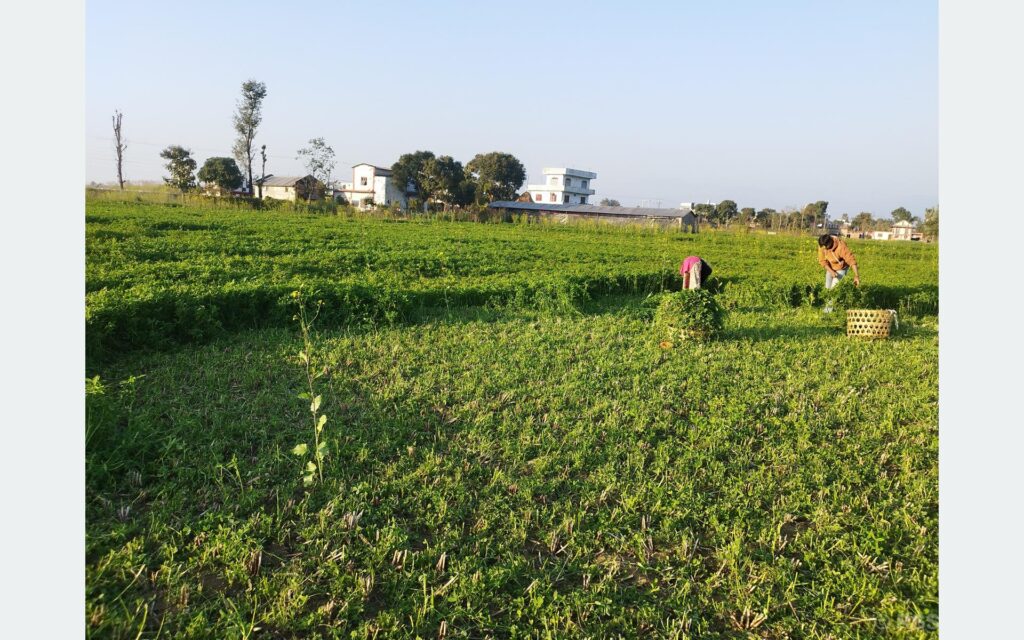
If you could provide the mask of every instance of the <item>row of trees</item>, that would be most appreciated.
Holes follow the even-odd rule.
[[[255,146],[255,138],[262,121],[262,105],[267,93],[266,84],[253,80],[248,80],[242,84],[241,92],[232,121],[236,136],[232,149],[233,157],[209,157],[197,172],[197,163],[190,150],[179,145],[172,145],[164,149],[159,155],[167,161],[165,167],[171,176],[163,178],[167,184],[186,192],[197,188],[201,182],[207,189],[226,191],[236,190],[246,186],[262,199],[262,187],[266,179],[267,145]],[[335,165],[333,149],[321,138],[309,139],[309,145],[297,151],[298,157],[306,160],[307,170],[328,186],[331,182],[331,173]],[[257,151],[260,164],[260,176],[255,176],[254,165],[257,159]]]
[[[788,208],[780,211],[770,208],[756,209],[751,207],[739,208],[735,201],[724,200],[715,205],[704,203],[694,205],[694,213],[702,223],[728,227],[734,224],[741,226],[753,226],[775,230],[813,230],[825,225],[828,220],[827,213],[828,201],[817,201],[806,205],[801,209]],[[889,218],[875,218],[871,212],[861,212],[851,220],[846,213],[839,218],[843,222],[848,222],[855,231],[888,230],[895,222],[906,221],[917,224],[922,220],[903,207],[899,207],[890,213]],[[924,234],[934,237],[938,234],[938,207],[926,209],[924,222],[921,227]]]
[[[391,168],[393,181],[399,185],[406,185],[407,193],[412,194],[421,202],[440,206],[446,210],[453,206],[481,205],[493,200],[513,200],[526,178],[525,169],[521,162],[511,154],[497,151],[476,155],[465,165],[448,155],[435,156],[432,151],[418,151],[401,155]]]
[[[261,187],[266,177],[266,145],[262,145],[259,150],[262,163],[262,176],[258,179],[254,178],[253,164],[256,156],[255,137],[262,120],[262,105],[267,93],[266,85],[253,79],[242,83],[242,93],[232,120],[236,135],[232,150],[234,158],[216,157],[207,159],[202,168],[196,173],[197,164],[190,150],[179,145],[172,145],[161,151],[160,156],[167,161],[166,167],[171,176],[163,178],[166,183],[183,191],[190,191],[198,186],[197,181],[222,190],[238,189],[244,185]],[[123,132],[123,114],[116,110],[112,119],[115,147],[116,170],[119,186],[123,191],[125,180],[123,174],[124,153],[127,147]]]
[[[727,199],[714,205],[707,203],[694,204],[693,210],[699,221],[705,224],[710,223],[714,225],[728,227],[734,224],[742,226],[752,225],[772,229],[814,229],[827,220],[826,214],[828,206],[828,201],[820,201],[809,203],[801,210],[792,209],[780,211],[770,208],[756,209],[751,207],[739,208],[735,201]]]
[[[422,202],[445,207],[481,204],[497,199],[513,199],[526,178],[525,169],[520,161],[510,154],[501,152],[478,154],[465,165],[448,155],[436,156],[432,151],[418,151],[402,155],[392,167],[393,179]],[[232,151],[235,158],[219,157],[208,158],[200,169],[190,150],[177,144],[168,147],[159,154],[168,162],[165,166],[171,176],[163,178],[166,183],[183,191],[195,190],[201,184],[227,192],[246,185],[262,198],[262,186],[268,176],[266,172],[266,145],[259,146],[260,174],[255,176],[254,165],[256,154],[255,138],[262,121],[262,105],[267,93],[266,84],[253,80],[242,83],[241,94],[233,118],[236,137]],[[305,159],[306,170],[328,188],[334,187],[332,176],[336,164],[334,149],[321,137],[310,139],[307,146],[297,151],[297,158]],[[116,134],[120,137],[120,124],[118,120]]]
[[[475,204],[485,204],[492,200],[512,200],[525,181],[525,169],[520,161],[510,154],[499,152],[478,154],[465,165],[448,155],[436,156],[431,151],[418,151],[402,155],[392,167],[392,175],[396,184],[407,185],[407,192],[422,202],[447,208]],[[166,168],[171,176],[163,178],[167,184],[183,191],[193,190],[201,184],[226,191],[240,188],[245,182],[245,176],[233,157],[209,157],[199,170],[190,150],[178,145],[173,145],[163,150],[160,155],[167,161]],[[305,158],[307,171],[327,187],[333,187],[332,172],[335,166],[333,149],[320,137],[309,140],[309,145],[298,151],[299,157]],[[260,188],[265,179],[265,175],[254,179],[256,188]],[[262,150],[265,159],[265,146]]]

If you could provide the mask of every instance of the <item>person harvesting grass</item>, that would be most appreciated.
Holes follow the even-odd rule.
[[[830,290],[845,276],[849,269],[853,268],[854,278],[854,283],[858,288],[860,283],[858,269],[855,256],[843,240],[839,237],[828,234],[823,234],[818,239],[818,263],[826,269],[825,282],[825,289]],[[832,307],[830,303],[824,310],[827,314],[832,311]]]
[[[680,273],[684,279],[683,289],[692,290],[701,288],[701,283],[707,281],[712,272],[711,266],[702,258],[698,256],[688,256],[684,260],[680,267]]]
[[[818,238],[818,262],[826,271],[826,279],[825,283],[826,289],[831,289],[844,277],[851,267],[853,271],[855,285],[859,286],[859,274],[855,256],[843,240],[836,236],[825,234]]]

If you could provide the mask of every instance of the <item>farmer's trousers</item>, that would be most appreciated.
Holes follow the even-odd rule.
[[[826,271],[825,278],[825,288],[830,289],[837,285],[839,280],[841,280],[847,273],[848,269],[843,269],[836,271],[836,275],[837,276],[833,277],[830,271]]]

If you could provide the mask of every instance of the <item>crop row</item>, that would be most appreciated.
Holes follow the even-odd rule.
[[[700,254],[714,264],[718,297],[725,308],[775,308],[820,304],[825,297],[811,239],[717,234],[700,235],[585,227],[389,221],[286,214],[250,214],[163,206],[90,203],[87,207],[86,306],[87,349],[91,359],[142,347],[158,348],[209,339],[235,330],[288,325],[295,310],[289,294],[299,287],[311,288],[324,303],[320,326],[412,321],[422,310],[481,306],[527,308],[577,314],[591,298],[609,294],[646,294],[680,288],[676,267],[685,255]],[[831,294],[843,306],[861,305],[933,314],[937,308],[937,268],[935,247],[862,243],[856,247],[867,284],[851,292],[846,286]]]
[[[90,295],[86,318],[87,345],[91,357],[143,347],[161,348],[181,343],[205,341],[231,331],[288,325],[296,309],[290,295],[295,287],[283,285],[256,285],[243,283],[212,287],[175,286],[156,288],[136,288],[121,291],[105,290]],[[324,302],[319,321],[322,326],[407,322],[414,320],[419,312],[436,308],[487,306],[544,310],[559,313],[580,313],[589,299],[606,294],[645,294],[679,289],[679,282],[672,272],[659,271],[594,277],[559,277],[513,281],[452,282],[448,287],[401,288],[391,281],[381,279],[317,284],[314,296]],[[820,304],[826,297],[822,285],[798,283],[760,283],[719,281],[719,299],[726,308],[778,308]],[[915,314],[937,312],[937,286],[912,288],[881,285],[865,285],[856,291],[857,306],[898,309]]]

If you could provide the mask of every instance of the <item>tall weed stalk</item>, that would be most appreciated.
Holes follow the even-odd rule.
[[[298,322],[303,343],[303,349],[296,355],[304,370],[307,390],[299,394],[298,398],[309,402],[310,419],[313,426],[313,447],[311,456],[308,442],[299,443],[292,449],[292,453],[306,461],[302,473],[303,484],[310,487],[317,479],[322,485],[324,460],[328,454],[327,443],[321,438],[328,418],[326,414],[320,411],[322,395],[316,393],[316,381],[327,373],[326,365],[318,370],[315,361],[316,357],[315,344],[312,335],[312,328],[323,306],[323,300],[317,300],[314,312],[310,311],[306,294],[299,289],[290,294],[297,307],[297,312],[293,318]]]

